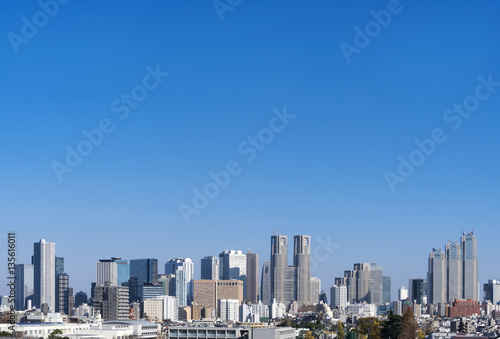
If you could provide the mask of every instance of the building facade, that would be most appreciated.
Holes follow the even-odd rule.
[[[55,243],[51,242],[46,242],[45,239],[41,239],[40,242],[34,243],[33,270],[34,268],[34,307],[41,308],[42,304],[47,304],[48,308],[53,311],[55,310],[56,299],[55,290]]]

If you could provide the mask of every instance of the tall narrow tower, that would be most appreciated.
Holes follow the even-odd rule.
[[[469,233],[464,232],[461,238],[463,267],[463,299],[470,299],[478,301],[478,272],[477,249],[477,241],[473,231]]]
[[[455,299],[462,299],[463,295],[462,286],[463,288],[462,265],[463,267],[461,256],[461,245],[457,242],[450,241],[446,246],[447,273],[448,288],[447,289],[447,297],[446,301],[451,301]]]
[[[444,252],[440,249],[433,249],[429,256],[429,261],[428,278],[430,303],[432,304],[445,303],[447,300],[447,272],[446,261]]]
[[[311,249],[310,236],[304,235],[298,235],[294,237],[294,253],[295,281],[295,300],[298,302],[299,306],[306,305],[311,303],[310,296],[311,264]],[[318,302],[316,300],[311,302]]]
[[[272,235],[271,238],[271,252],[270,256],[271,266],[271,299],[275,298],[278,303],[290,302],[285,300],[284,290],[285,276],[285,271],[288,266],[287,247],[287,236],[283,235]]]
[[[47,303],[50,310],[55,311],[55,243],[51,242],[47,242],[42,238],[40,242],[34,243],[34,254],[33,258],[34,272],[34,306],[40,308],[42,304]]]

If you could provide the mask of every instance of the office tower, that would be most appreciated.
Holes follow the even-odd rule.
[[[239,320],[239,309],[240,305],[239,300],[233,299],[219,299],[219,317],[223,320],[227,321],[238,322]]]
[[[61,313],[69,315],[70,314],[69,303],[69,276],[65,273],[60,273],[56,275],[56,300],[55,311]]]
[[[247,276],[247,263],[246,254],[239,250],[238,251],[232,250],[225,250],[219,254],[219,279],[224,280],[231,280],[231,279],[243,281],[244,287],[244,294],[246,294]]]
[[[347,286],[343,285],[337,286],[339,285],[333,285],[330,290],[331,294],[331,305],[332,309],[339,307],[343,307],[347,305]]]
[[[426,280],[418,278],[420,279],[410,279],[409,282],[409,300],[416,303],[421,305],[424,303],[425,287],[425,281]]]
[[[169,320],[173,322],[177,322],[178,320],[178,309],[179,307],[177,298],[176,298],[172,296],[168,296],[165,298],[164,309],[164,315],[166,320]]]
[[[447,265],[447,280],[448,284],[447,293],[447,301],[457,299],[461,299],[463,295],[462,286],[463,286],[462,279],[462,265],[461,251],[460,244],[457,242],[449,241],[445,248],[446,257]]]
[[[234,299],[239,300],[239,303],[242,304],[244,300],[244,286],[242,281],[238,280],[220,280],[216,282],[217,287],[216,290],[216,295],[217,299]]]
[[[383,276],[383,298],[382,303],[385,304],[390,303],[391,301],[391,278],[388,276]]]
[[[463,268],[462,272],[463,276],[463,299],[467,300],[469,299],[477,301],[479,300],[478,281],[478,272],[477,249],[477,241],[476,237],[473,232],[467,233],[463,232],[461,239],[463,263]]]
[[[100,259],[96,266],[96,286],[101,286],[108,282],[110,286],[117,286],[117,263],[110,259]]]
[[[55,243],[51,242],[46,242],[45,239],[41,239],[40,242],[34,243],[34,254],[33,258],[34,274],[34,307],[41,308],[43,304],[47,304],[50,310],[54,311],[56,302],[55,297]]]
[[[261,279],[261,293],[260,297],[262,301],[263,304],[269,306],[271,303],[271,276],[270,261],[267,261],[263,263]]]
[[[141,292],[142,290],[142,286],[146,283],[156,283],[158,274],[158,260],[153,258],[149,258],[145,259],[134,259],[130,260],[130,277],[137,278],[136,285],[137,283],[137,295],[133,295],[134,299],[142,300],[142,296]],[[135,285],[135,281],[130,284]],[[132,292],[135,294],[135,288]]]
[[[500,281],[498,280],[488,280],[488,283],[483,286],[484,297],[484,301],[489,301],[493,304],[498,304],[500,301]]]
[[[429,303],[431,304],[446,303],[447,299],[447,275],[446,260],[444,252],[440,249],[433,249],[429,256],[428,267],[428,272]]]
[[[253,303],[257,303],[258,299],[259,283],[259,255],[248,250],[246,257],[247,278],[246,293],[246,299]]]
[[[124,260],[120,257],[112,257],[111,259],[116,263],[117,271],[117,286],[123,286],[127,284],[129,280],[130,276],[130,266],[127,260]]]
[[[201,259],[201,279],[214,280],[218,280],[219,276],[219,260],[217,257],[211,256],[205,256],[205,257]]]
[[[285,299],[284,282],[285,284],[285,271],[288,266],[287,243],[287,237],[284,235],[273,235],[271,238],[271,252],[270,256],[271,282],[271,299],[276,299],[276,302],[282,304],[287,303],[290,301]]]
[[[55,272],[57,274],[55,275],[64,273],[64,257],[55,257]]]
[[[173,274],[160,274],[158,277],[157,281],[163,285],[163,294],[169,296],[174,296],[174,298],[176,294],[175,291],[175,275]]]
[[[150,299],[152,298],[164,296],[164,289],[162,284],[158,283],[145,283],[140,287],[141,289],[142,300]]]
[[[311,283],[310,281],[311,277],[311,241],[310,236],[304,235],[294,236],[294,253],[295,283],[295,299],[298,303],[300,307],[305,304],[315,303],[318,301],[310,299],[310,296],[314,294],[309,291]]]
[[[344,277],[335,279],[335,285],[339,286],[344,285],[347,287],[347,294],[348,302],[353,303],[360,303],[364,302],[371,303],[378,305],[383,305],[383,300],[384,284],[383,269],[374,263],[358,263],[354,265],[353,270],[344,271]],[[390,289],[390,278],[385,280],[386,285],[389,284],[386,288]]]
[[[165,296],[158,296],[154,298],[150,298],[146,299],[141,302],[141,318],[145,318],[149,321],[161,322],[164,318],[164,302]]]
[[[243,303],[243,282],[238,280],[193,280],[193,293],[194,297],[193,302],[197,304],[200,308],[209,308],[214,309],[218,306],[217,301],[219,299],[233,299],[238,300],[240,304]]]
[[[87,304],[88,302],[87,294],[85,292],[81,291],[80,291],[76,293],[74,298],[75,302],[75,307],[78,307],[83,304]]]
[[[15,285],[16,296],[15,301],[15,307],[17,311],[25,310],[27,306],[27,300],[33,300],[34,286],[34,276],[33,265],[19,264],[15,266],[15,274],[16,278]]]
[[[320,304],[321,302],[326,305],[328,305],[328,300],[326,292],[323,290],[321,290],[321,292],[319,296],[319,300]]]
[[[398,291],[398,300],[399,300],[403,301],[408,299],[408,291],[405,286],[401,286],[401,287]]]
[[[319,303],[319,299],[321,290],[321,280],[317,277],[310,277],[310,296],[307,298],[309,299],[311,304],[315,304]]]
[[[291,266],[289,266],[284,269],[283,297],[284,296],[284,301],[288,301],[287,304],[295,300],[295,267]]]
[[[189,258],[173,258],[168,261],[165,265],[165,274],[175,274],[175,295],[178,300],[179,306],[190,306],[193,299],[193,282],[194,266],[192,260]]]
[[[129,311],[129,302],[128,287],[118,286],[111,286],[109,282],[107,282],[102,286],[95,286],[95,295],[94,304],[95,310],[100,312],[103,321],[116,320],[128,320]]]

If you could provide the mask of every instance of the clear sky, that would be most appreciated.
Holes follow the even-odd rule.
[[[334,1],[220,1],[216,10],[212,1],[71,1],[43,7],[36,1],[1,1],[0,6],[1,99],[0,104],[0,195],[1,255],[0,294],[6,293],[6,231],[18,232],[18,263],[29,263],[35,240],[55,241],[57,256],[64,256],[71,287],[89,293],[98,259],[119,255],[126,259],[157,257],[162,274],[164,262],[173,257],[192,257],[199,277],[199,258],[228,249],[249,249],[259,254],[261,263],[269,258],[270,238],[273,232],[289,235],[291,253],[293,234],[310,234],[313,248],[320,247],[319,238],[334,244],[312,258],[320,264],[313,272],[325,290],[355,262],[377,262],[392,279],[393,293],[410,278],[426,277],[428,252],[472,229],[478,237],[479,281],[500,277],[498,260],[499,210],[500,81],[499,2],[484,1],[437,2],[416,0],[362,2]],[[208,206],[193,209],[193,189],[208,188]],[[209,172],[232,171],[220,189]],[[99,129],[91,144],[81,131]],[[406,163],[411,156],[415,164],[412,174]],[[418,149],[415,138],[424,144],[426,154]],[[454,104],[470,109],[460,113]],[[78,149],[84,156],[69,155]],[[178,206],[184,206],[185,219]]]

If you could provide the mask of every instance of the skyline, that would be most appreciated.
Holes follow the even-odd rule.
[[[158,258],[160,267],[170,258],[191,257],[198,277],[201,258],[227,249],[250,250],[260,255],[260,266],[268,259],[270,234],[310,234],[312,250],[324,241],[330,250],[311,275],[320,277],[324,291],[354,263],[377,262],[392,279],[392,295],[411,278],[425,278],[430,251],[458,238],[462,231],[474,229],[478,239],[479,283],[500,277],[495,251],[500,236],[498,198],[500,160],[495,157],[500,140],[500,114],[498,22],[500,3],[483,1],[447,4],[405,0],[355,4],[320,1],[315,3],[246,1],[221,14],[211,3],[192,4],[181,1],[161,2],[60,2],[24,43],[12,45],[12,33],[22,37],[24,28],[51,0],[32,2],[5,1],[0,4],[0,52],[3,56],[0,109],[0,143],[2,150],[0,194],[0,269],[6,272],[6,232],[17,232],[18,263],[30,264],[33,244],[41,239],[56,243],[56,255],[64,257],[72,288],[89,292],[97,260],[117,255],[126,258]],[[392,190],[385,177],[387,171],[401,176],[399,164],[417,150],[424,155]],[[196,208],[192,202],[197,190],[204,193],[208,184],[209,197]],[[182,203],[197,209],[188,222],[180,210]],[[60,179],[54,169],[54,161],[68,167]],[[0,294],[7,294],[6,275],[1,275]],[[68,147],[76,152],[78,145],[85,156],[72,154],[68,163]],[[358,49],[346,58],[345,44]],[[471,113],[460,113],[458,104]]]

